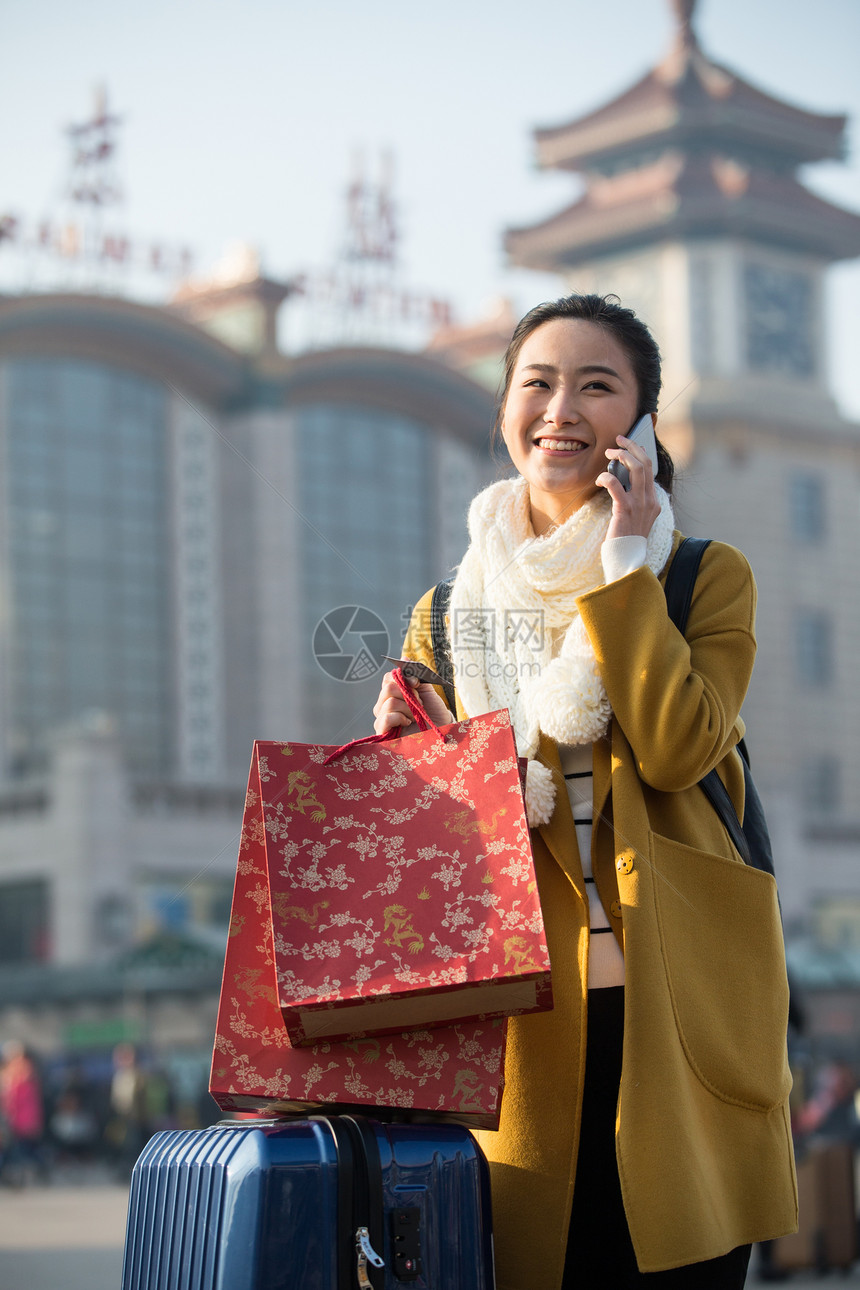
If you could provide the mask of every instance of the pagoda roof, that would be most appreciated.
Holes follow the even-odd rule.
[[[621,95],[591,113],[563,125],[534,132],[541,166],[583,173],[584,194],[570,206],[543,222],[505,232],[505,246],[512,263],[525,267],[558,273],[587,259],[676,238],[732,236],[835,260],[860,255],[860,216],[810,193],[795,177],[800,164],[844,156],[845,116],[813,113],[768,94],[704,56],[692,25],[697,0],[670,0],[679,21],[673,46],[660,64]]]
[[[505,233],[505,246],[511,261],[524,267],[552,272],[602,254],[677,237],[729,235],[800,250],[832,260],[860,255],[860,215],[836,206],[810,192],[790,174],[755,168],[717,154],[686,153],[671,150],[649,165],[608,177],[591,176],[586,193],[576,202],[543,222]]]
[[[615,161],[622,162],[655,146],[717,145],[736,156],[766,157],[772,166],[791,169],[804,163],[845,157],[845,116],[814,113],[769,95],[727,68],[706,59],[690,26],[682,30],[668,56],[630,89],[593,112],[562,125],[535,130],[538,163],[541,167],[577,171],[600,168]]]

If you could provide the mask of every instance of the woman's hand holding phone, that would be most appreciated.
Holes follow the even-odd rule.
[[[614,506],[606,539],[624,536],[640,536],[647,537],[660,510],[654,486],[654,479],[658,466],[652,415],[647,413],[632,428],[628,435],[617,437],[618,448],[606,450],[610,461],[607,469],[595,481],[608,490]]]

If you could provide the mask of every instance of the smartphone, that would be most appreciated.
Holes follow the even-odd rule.
[[[655,436],[651,414],[646,412],[634,425],[626,436],[644,448],[650,458],[655,478],[658,470],[658,461]],[[629,491],[631,486],[629,471],[625,465],[617,460],[612,460],[607,467],[608,472],[618,479],[625,491]]]

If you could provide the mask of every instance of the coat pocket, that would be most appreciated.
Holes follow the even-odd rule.
[[[655,901],[661,951],[678,1031],[688,1062],[703,1085],[722,1101],[767,1112],[783,1102],[792,1086],[786,1048],[788,989],[782,932],[775,881],[769,874],[654,834],[651,838]]]

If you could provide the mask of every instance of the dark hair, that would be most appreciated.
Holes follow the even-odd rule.
[[[498,401],[495,434],[500,433],[502,415],[519,355],[525,340],[539,327],[547,322],[567,319],[588,321],[609,331],[625,352],[631,364],[638,389],[637,420],[647,412],[656,412],[661,385],[661,358],[659,348],[648,327],[629,309],[622,306],[616,295],[573,294],[535,306],[517,324],[505,353],[503,382]],[[671,493],[675,467],[670,454],[657,438],[658,468],[656,480],[667,492]]]

